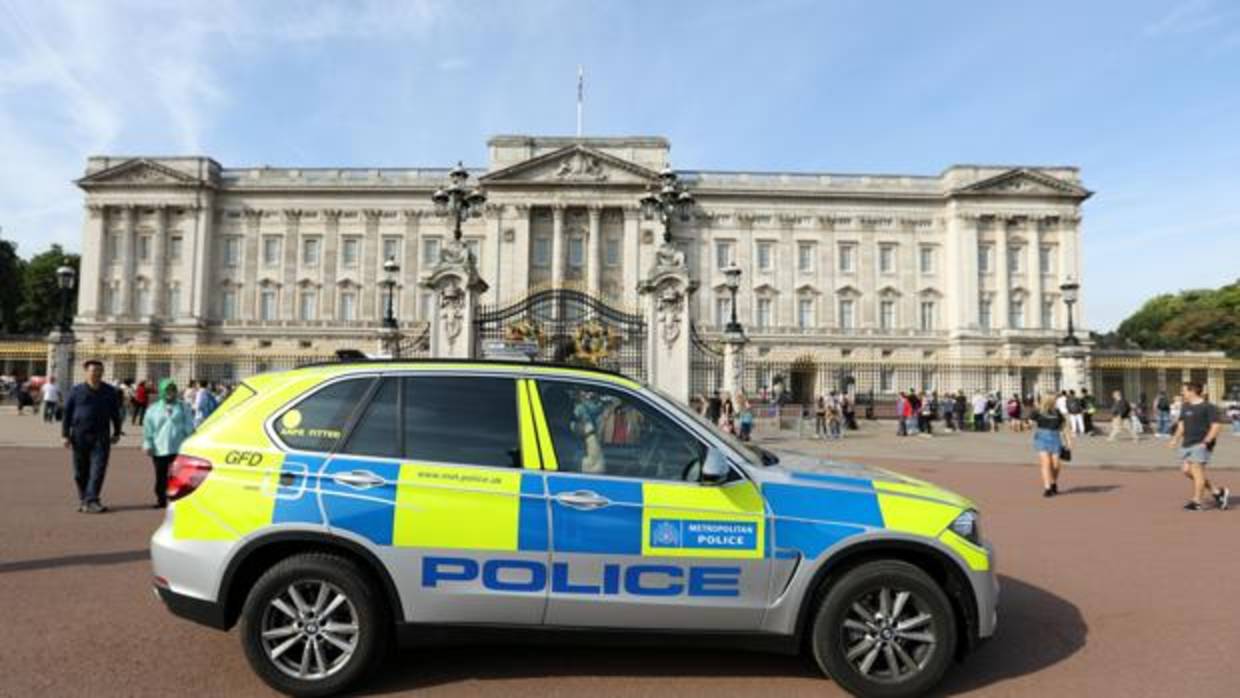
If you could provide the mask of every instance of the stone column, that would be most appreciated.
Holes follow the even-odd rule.
[[[105,255],[105,238],[107,227],[107,207],[97,204],[88,204],[86,208],[87,213],[80,276],[78,282],[78,316],[92,320],[104,314],[100,306],[100,289],[104,266],[107,262]]]
[[[417,281],[420,277],[421,270],[419,268],[420,242],[419,236],[420,222],[423,211],[416,209],[405,209],[402,213],[405,225],[403,248],[404,258],[401,262],[402,268],[400,276],[402,280],[402,290],[404,294],[403,303],[399,305],[402,311],[401,317],[408,321],[413,320],[419,308]]]
[[[690,397],[690,297],[697,288],[697,283],[691,280],[683,252],[670,243],[665,243],[656,250],[655,262],[647,277],[638,287],[643,299],[647,330],[647,381],[687,404]]]
[[[420,281],[419,286],[434,293],[433,314],[430,320],[430,355],[435,358],[473,359],[481,355],[476,324],[478,300],[488,289],[487,283],[479,276],[475,262],[462,242],[450,238],[442,248],[440,262]]]
[[[341,209],[325,209],[321,211],[324,222],[324,236],[327,241],[324,246],[331,245],[336,252],[336,263],[328,265],[326,256],[324,260],[324,286],[330,295],[330,300],[326,298],[322,299],[323,307],[330,309],[333,319],[339,318],[339,311],[335,304],[338,297],[339,257],[338,253],[340,241],[339,223],[342,213]],[[362,311],[362,303],[365,293],[359,289],[359,295],[355,301],[355,320],[364,320],[369,319]]]
[[[601,226],[601,206],[591,205],[588,209],[589,222],[587,236],[587,287],[592,296],[598,298],[601,294],[601,275],[600,256]]]
[[[151,315],[157,318],[165,319],[171,314],[166,310],[167,281],[166,262],[168,230],[168,221],[171,211],[168,206],[162,205],[156,208],[156,223],[153,244],[153,272],[151,306]]]
[[[364,222],[364,231],[361,260],[361,283],[363,290],[361,301],[361,316],[368,319],[373,318],[381,322],[387,309],[378,283],[382,266],[386,260],[382,258],[382,240],[379,234],[380,211],[372,209],[363,210]]]
[[[623,285],[621,298],[628,307],[636,307],[636,296],[639,283],[640,257],[640,209],[635,206],[624,206],[622,210],[623,221],[622,226],[622,271]]]
[[[132,317],[134,313],[133,300],[134,292],[136,255],[135,244],[135,228],[137,213],[136,207],[132,205],[126,205],[122,207],[124,225],[121,240],[121,257],[123,272],[120,280],[121,298],[121,311],[119,315],[123,317]]]
[[[189,238],[192,242],[192,250],[190,254],[190,267],[193,281],[190,288],[191,298],[191,317],[199,326],[204,326],[208,319],[210,310],[210,295],[214,290],[212,278],[212,257],[214,212],[210,196],[204,196],[204,200],[193,206],[195,221]]]
[[[337,279],[340,262],[340,238],[338,232],[338,225],[334,225],[334,230],[328,230],[325,224],[321,246],[320,273],[318,277],[321,284],[318,312],[319,318],[333,321],[337,320],[336,300],[338,288]],[[286,211],[286,217],[291,212]],[[301,216],[305,213],[298,211]]]
[[[552,205],[553,221],[552,262],[552,287],[559,288],[564,286],[565,250],[565,238],[564,225],[565,207],[560,204]]]
[[[243,285],[238,293],[237,304],[237,316],[244,320],[252,320],[258,317],[258,280],[262,275],[258,269],[262,261],[262,231],[261,227],[262,211],[254,209],[245,209],[244,214],[244,224],[245,228],[243,260],[242,260],[240,280]],[[285,211],[285,221],[289,219],[289,212]]]
[[[67,398],[69,390],[72,386],[73,366],[75,359],[75,336],[72,330],[62,332],[58,329],[53,331],[48,335],[47,376],[54,377],[60,389],[62,402]]]
[[[1066,345],[1062,344],[1057,347],[1057,361],[1060,371],[1060,390],[1075,390],[1079,395],[1083,389],[1089,389],[1089,351],[1087,347],[1076,345]],[[1042,390],[1048,390],[1051,386],[1044,386]]]
[[[531,207],[526,204],[514,204],[515,216],[513,222],[513,242],[511,254],[505,264],[505,268],[509,270],[507,289],[509,296],[514,299],[528,291],[530,285],[529,276],[531,261],[531,244],[530,225]]]
[[[723,388],[733,397],[743,390],[745,371],[745,359],[744,350],[748,340],[743,332],[725,333],[723,340],[724,352],[723,367],[724,371],[723,380]]]
[[[995,303],[998,307],[999,317],[998,322],[992,323],[992,327],[1010,329],[1010,277],[1009,273],[1007,224],[1006,217],[997,215],[993,218],[994,222],[995,255],[996,265],[995,274],[996,282]]]
[[[284,262],[282,270],[280,287],[277,293],[277,318],[281,320],[291,320],[296,318],[297,273],[301,258],[299,230],[300,226],[300,215],[294,215],[285,218],[285,227],[283,250]]]
[[[1045,300],[1040,263],[1041,257],[1041,246],[1040,223],[1039,219],[1035,217],[1028,217],[1027,222],[1027,234],[1029,251],[1026,275],[1035,315],[1032,325],[1043,330],[1049,330],[1054,329],[1054,322],[1049,326],[1042,326],[1042,308]]]

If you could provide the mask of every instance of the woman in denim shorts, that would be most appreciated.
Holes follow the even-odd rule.
[[[1058,494],[1058,481],[1061,469],[1060,453],[1064,446],[1071,447],[1072,439],[1070,431],[1066,429],[1067,421],[1062,413],[1055,407],[1055,394],[1045,394],[1039,406],[1031,416],[1035,427],[1034,438],[1034,448],[1038,455],[1041,473],[1044,486],[1044,497],[1052,497]]]

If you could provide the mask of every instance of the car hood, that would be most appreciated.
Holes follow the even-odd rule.
[[[775,450],[781,461],[777,464],[763,469],[763,473],[771,477],[763,479],[778,481],[788,485],[825,489],[858,487],[877,491],[887,494],[930,500],[962,509],[976,509],[972,501],[954,492],[925,481],[882,468],[834,460],[802,453]]]

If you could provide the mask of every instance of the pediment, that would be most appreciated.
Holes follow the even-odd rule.
[[[885,298],[897,298],[903,295],[898,288],[891,285],[887,285],[878,290],[878,296]]]
[[[851,285],[846,284],[835,289],[835,293],[839,296],[844,297],[851,297],[856,298],[862,295],[859,289]]]
[[[753,292],[760,295],[775,295],[779,294],[779,290],[776,287],[769,283],[764,282],[754,287]]]
[[[803,283],[795,289],[798,295],[819,295],[820,291],[812,283]]]
[[[1090,191],[1071,182],[1065,181],[1042,172],[1025,168],[1017,168],[955,190],[954,194],[979,195],[1064,196],[1084,199],[1092,195]]]
[[[482,176],[479,181],[483,185],[535,183],[541,185],[588,185],[613,184],[645,185],[657,178],[657,172],[623,159],[577,144],[560,149],[495,171]]]
[[[194,177],[154,161],[143,158],[136,158],[94,173],[78,180],[77,184],[85,188],[98,185],[152,186],[197,186],[204,183]]]

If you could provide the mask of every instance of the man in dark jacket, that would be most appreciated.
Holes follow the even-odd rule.
[[[122,419],[120,411],[120,396],[114,388],[102,381],[103,363],[93,359],[85,362],[86,382],[73,386],[65,401],[62,433],[65,447],[73,450],[74,476],[79,495],[79,512],[101,513],[107,510],[99,501],[110,454],[110,446],[118,441],[122,432]]]

